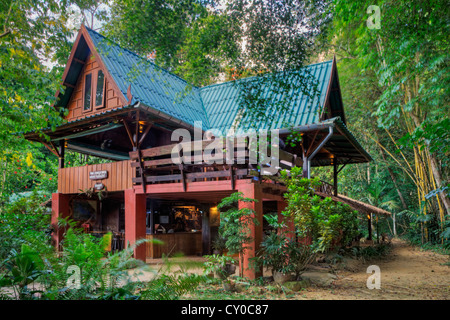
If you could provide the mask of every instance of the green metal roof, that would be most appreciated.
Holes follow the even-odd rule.
[[[324,105],[332,68],[332,60],[310,65],[304,68],[296,75],[292,73],[286,73],[281,76],[272,78],[260,77],[253,77],[204,87],[200,89],[200,95],[204,106],[208,115],[211,127],[226,131],[236,123],[240,108],[240,98],[242,88],[249,88],[244,82],[253,82],[250,86],[260,89],[262,93],[254,95],[261,103],[264,99],[268,99],[265,119],[253,124],[257,129],[278,129],[290,126],[300,126],[319,122],[320,114]],[[277,85],[277,80],[280,83],[291,82],[289,94],[289,98],[284,100],[280,92],[271,95],[272,88]],[[314,82],[317,86],[317,95],[313,98],[308,96],[308,91],[314,91],[300,82],[305,79],[309,79],[308,83],[309,87]],[[249,129],[249,122],[255,119],[250,116],[245,116],[240,120],[242,129]],[[286,112],[279,112],[280,109],[271,107],[274,103],[282,101],[282,109]]]
[[[139,102],[187,123],[193,125],[195,121],[202,121],[204,129],[210,128],[207,115],[200,99],[199,88],[192,86],[182,79],[161,68],[150,61],[141,57],[130,51],[119,46],[93,30],[86,28],[102,60],[124,96],[127,96],[128,87],[131,85],[131,92],[133,97],[131,103]]]
[[[121,47],[93,30],[86,28],[102,60],[124,96],[128,95],[127,90],[131,84],[132,104],[137,101],[169,116],[183,121],[193,126],[195,121],[201,121],[204,129],[217,129],[225,132],[233,126],[237,119],[240,108],[240,94],[247,83],[255,87],[261,89],[264,95],[269,95],[275,90],[273,81],[265,77],[251,77],[236,81],[232,81],[200,88],[190,85],[186,81],[128,50]],[[293,126],[315,123],[319,121],[320,114],[323,108],[331,76],[332,60],[304,67],[296,76],[292,73],[282,74],[285,79],[296,81],[294,85],[295,89],[289,92],[290,99],[287,103],[287,112],[280,113],[274,108],[267,107],[267,119],[271,121],[261,121],[254,126],[259,129],[274,129],[286,127],[286,124]],[[318,97],[311,99],[301,82],[309,75],[317,85]],[[241,128],[246,130],[245,123],[252,120],[248,116],[241,119]],[[280,97],[275,94],[272,100],[280,100]]]

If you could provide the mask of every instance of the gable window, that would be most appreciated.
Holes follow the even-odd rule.
[[[92,110],[94,105],[95,108],[100,108],[104,107],[105,78],[104,74],[102,70],[94,71],[85,75],[84,96],[83,111],[88,112]]]
[[[87,74],[85,77],[84,99],[83,109],[84,111],[88,111],[91,110],[91,88],[92,78],[92,74]]]
[[[102,71],[103,70],[99,70],[97,74],[96,85],[95,102],[95,106],[96,108],[100,108],[103,107],[103,103],[104,99],[103,100],[104,92],[104,75]]]

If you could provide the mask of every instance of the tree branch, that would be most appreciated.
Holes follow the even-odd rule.
[[[6,30],[4,33],[0,34],[0,38],[2,38],[6,36],[11,33],[11,30]]]

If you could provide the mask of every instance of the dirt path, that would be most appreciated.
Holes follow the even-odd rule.
[[[442,255],[427,251],[421,251],[408,245],[405,241],[393,240],[392,249],[388,256],[382,259],[366,262],[360,261],[353,263],[352,267],[357,272],[345,271],[338,271],[338,278],[329,289],[323,288],[310,288],[299,297],[303,299],[370,299],[409,300],[450,299],[450,267],[443,264],[449,261],[447,256]],[[372,274],[366,273],[369,265],[376,265],[380,267],[381,277],[381,289],[367,289],[367,279]]]

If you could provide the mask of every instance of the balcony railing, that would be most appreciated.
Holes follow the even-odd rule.
[[[223,140],[223,148],[213,151],[211,146],[212,140],[202,140],[193,142],[174,144],[137,151],[130,152],[131,166],[137,169],[137,173],[132,182],[136,185],[172,182],[182,182],[186,191],[186,182],[200,181],[229,180],[233,187],[235,179],[240,179],[275,175],[282,169],[290,170],[295,165],[300,165],[296,156],[278,148],[278,155],[271,155],[271,149],[267,148],[267,155],[263,158],[260,153],[249,147],[249,141],[233,141],[229,143],[227,148],[226,140]]]

